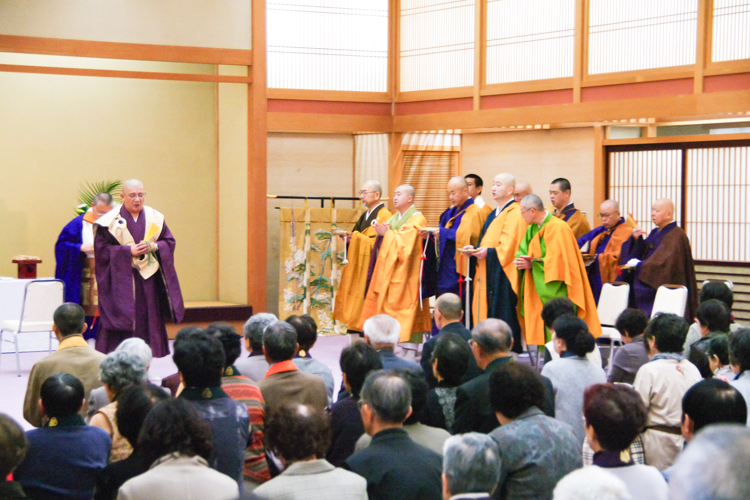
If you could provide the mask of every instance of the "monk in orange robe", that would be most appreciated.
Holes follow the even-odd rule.
[[[468,195],[474,200],[474,204],[480,209],[481,220],[483,226],[487,217],[492,211],[492,207],[490,207],[482,197],[483,185],[483,179],[476,174],[467,174],[465,178],[467,185]]]
[[[569,181],[564,178],[557,178],[551,183],[549,192],[552,205],[551,210],[554,216],[565,221],[574,233],[576,239],[580,238],[591,230],[590,224],[583,213],[575,207],[570,200],[571,196],[571,186]]]
[[[543,345],[551,339],[551,335],[545,327],[541,317],[542,308],[546,302],[557,297],[567,297],[576,305],[577,315],[585,321],[594,337],[599,337],[602,331],[595,304],[580,251],[571,229],[564,222],[545,210],[542,201],[537,195],[532,194],[525,197],[521,203],[521,213],[528,226],[526,233],[520,244],[514,263],[519,271],[519,298],[518,305],[527,345]]]

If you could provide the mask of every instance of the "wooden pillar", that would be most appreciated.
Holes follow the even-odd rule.
[[[603,143],[605,139],[605,131],[606,127],[602,125],[594,125],[594,152],[595,156],[594,161],[594,212],[598,214],[600,205],[607,199],[609,193],[607,193],[607,175],[606,148]],[[598,219],[594,216],[594,226],[598,225]]]

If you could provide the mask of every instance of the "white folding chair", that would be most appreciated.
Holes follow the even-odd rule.
[[[614,353],[615,349],[615,342],[622,344],[622,339],[620,334],[614,326],[619,315],[627,308],[628,304],[630,288],[629,284],[624,282],[610,282],[603,285],[600,296],[597,311],[602,327],[602,332],[601,339],[609,339],[610,343],[609,362],[608,360],[607,374],[611,373]]]
[[[680,316],[684,316],[687,300],[688,291],[686,287],[681,285],[671,285],[667,284],[659,287],[657,291],[652,310],[651,318],[660,313],[671,313]]]
[[[51,352],[54,335],[52,328],[54,323],[53,318],[54,311],[64,302],[64,284],[61,280],[47,279],[29,281],[25,286],[24,295],[18,320],[9,320],[3,321],[0,331],[0,340],[5,341],[4,334],[8,332],[13,334],[14,341],[18,376],[21,377],[18,338],[20,334],[47,332],[49,336],[49,352]]]

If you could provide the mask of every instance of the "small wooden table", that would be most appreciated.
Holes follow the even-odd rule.
[[[21,255],[15,257],[11,262],[18,264],[18,279],[37,279],[37,264],[43,263],[39,257]]]

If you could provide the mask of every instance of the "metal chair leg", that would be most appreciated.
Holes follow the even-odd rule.
[[[20,360],[18,344],[18,335],[16,332],[12,332],[14,333],[15,353],[17,365],[17,373],[18,377],[21,377],[20,364]]]

